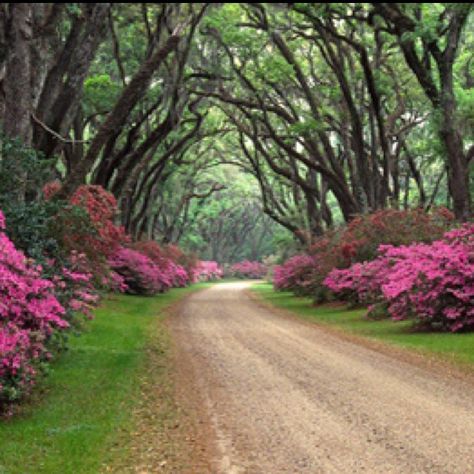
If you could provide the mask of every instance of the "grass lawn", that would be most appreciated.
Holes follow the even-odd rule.
[[[436,354],[443,358],[462,365],[474,364],[474,333],[465,333],[461,334],[416,332],[411,329],[411,323],[407,321],[397,322],[389,320],[375,321],[364,318],[365,310],[361,309],[352,310],[332,305],[313,306],[311,298],[294,296],[291,292],[275,292],[270,283],[259,283],[252,286],[252,291],[261,297],[265,301],[275,306],[294,313],[306,319],[322,324],[329,325],[353,334],[430,354]]]
[[[37,474],[98,473],[110,462],[114,452],[113,446],[126,445],[127,434],[133,430],[134,424],[131,411],[139,401],[140,389],[146,364],[146,348],[151,340],[158,343],[165,359],[169,344],[166,331],[161,323],[166,308],[191,292],[208,285],[198,284],[189,288],[174,289],[165,294],[154,297],[115,295],[105,300],[96,313],[96,318],[88,324],[86,332],[79,336],[71,336],[70,349],[53,364],[52,371],[35,393],[34,397],[22,407],[21,412],[9,420],[0,421],[0,473]]]

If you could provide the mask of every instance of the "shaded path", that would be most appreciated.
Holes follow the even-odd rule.
[[[239,473],[341,473],[365,472],[372,473],[474,473],[474,391],[471,385],[436,374],[344,340],[295,319],[282,317],[260,307],[245,294],[246,283],[218,284],[189,298],[179,314],[171,320],[171,328],[176,342],[179,388],[184,403],[194,404],[200,424],[201,442],[208,444],[213,460],[206,472]],[[197,466],[194,472],[205,472]]]

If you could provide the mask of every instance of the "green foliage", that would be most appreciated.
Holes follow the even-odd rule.
[[[318,121],[313,118],[309,117],[303,122],[299,122],[292,125],[288,127],[288,131],[296,135],[296,136],[305,135],[309,133],[313,133],[326,130],[329,127],[322,121]]]
[[[91,228],[89,218],[85,210],[75,206],[71,206],[61,200],[45,200],[42,191],[43,186],[51,180],[52,172],[51,166],[52,160],[44,160],[32,149],[24,146],[17,141],[3,138],[2,143],[2,158],[0,170],[0,208],[4,213],[7,224],[7,233],[18,249],[22,250],[27,256],[42,264],[45,272],[44,277],[52,276],[47,272],[54,271],[46,262],[52,258],[59,269],[69,255],[66,255],[63,245],[66,236],[72,234],[80,229],[87,229]],[[22,187],[25,191],[26,200],[13,199],[12,187]]]
[[[109,111],[117,99],[120,92],[120,88],[118,84],[112,80],[108,74],[100,74],[87,78],[84,84],[84,107],[87,114],[102,113]]]
[[[458,100],[459,108],[459,125],[468,135],[471,139],[474,138],[474,88],[466,89],[458,87],[456,91],[456,95]]]
[[[15,243],[17,247],[31,257],[43,264],[45,255],[57,255],[59,251],[58,240],[54,237],[51,226],[62,204],[58,202],[45,202],[41,197],[41,188],[51,176],[51,162],[42,160],[35,151],[22,145],[19,141],[2,138],[1,145],[2,159],[0,165],[0,207],[6,218],[8,235]],[[28,201],[15,199],[13,189],[23,188]]]
[[[18,248],[24,251],[29,257],[33,258],[40,263],[44,263],[45,255],[52,257],[61,253],[58,241],[55,237],[53,231],[53,227],[55,223],[57,214],[62,206],[60,202],[51,202],[37,201],[29,203],[21,203],[14,206],[3,205],[7,223],[8,235],[16,244]]]
[[[262,214],[257,184],[253,178],[244,173],[238,167],[221,165],[205,172],[200,178],[205,182],[217,182],[225,186],[225,189],[205,199],[193,201],[190,208],[191,224],[182,236],[180,243],[187,251],[198,253],[202,259],[216,260],[222,263],[231,263],[247,259],[256,260],[261,260],[264,256],[276,253],[279,247],[277,241],[283,234],[289,240],[293,239],[286,231],[282,230],[267,217]],[[175,184],[172,189],[177,189]]]
[[[294,73],[292,66],[287,63],[282,57],[278,55],[273,51],[273,54],[266,56],[260,64],[259,75],[269,81],[279,83],[288,81],[292,77]]]
[[[21,189],[29,200],[39,197],[43,185],[52,178],[54,172],[53,167],[56,160],[45,160],[32,148],[26,147],[17,139],[10,139],[0,134],[0,208],[11,203],[15,198],[17,190]]]

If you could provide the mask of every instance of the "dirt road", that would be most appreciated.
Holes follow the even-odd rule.
[[[190,469],[196,473],[398,473],[474,473],[474,391],[469,382],[441,375],[342,339],[324,330],[260,307],[246,293],[246,282],[217,285],[191,297],[171,323],[176,345],[179,387],[183,403],[195,409],[199,429],[197,441],[211,459],[206,468],[203,463]]]

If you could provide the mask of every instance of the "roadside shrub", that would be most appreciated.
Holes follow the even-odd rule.
[[[111,268],[117,273],[122,276],[127,287],[125,291],[130,294],[147,295],[153,295],[163,291],[171,286],[171,282],[168,275],[164,274],[156,264],[147,256],[137,251],[130,248],[121,247],[109,258],[108,262]]]
[[[316,276],[315,274],[318,270],[317,261],[316,257],[304,254],[300,254],[290,258],[282,265],[275,266],[273,272],[273,279],[274,287],[279,290],[289,290],[299,294],[304,294],[310,292]]]
[[[63,203],[57,202],[41,201],[19,203],[11,205],[6,208],[5,216],[8,222],[8,226],[7,233],[9,237],[15,244],[16,248],[22,251],[29,257],[35,259],[36,262],[43,265],[47,259],[55,259],[56,261],[65,259],[67,252],[65,252],[61,242],[61,233],[56,231],[57,220],[63,209]]]
[[[368,261],[377,257],[378,247],[382,244],[389,244],[394,246],[409,245],[414,242],[422,242],[429,243],[442,237],[453,223],[455,217],[447,208],[439,207],[428,213],[420,208],[405,210],[385,209],[370,214],[358,216],[349,223],[340,234],[338,243],[341,255],[348,263]]]
[[[193,273],[192,278],[192,282],[203,281],[213,281],[222,278],[223,272],[218,263],[214,261],[199,261],[199,262]]]
[[[54,284],[50,281],[41,278],[41,267],[34,265],[33,261],[27,259],[23,253],[17,250],[12,242],[5,234],[5,219],[0,211],[0,410],[5,411],[12,402],[16,401],[31,390],[39,374],[51,356],[47,346],[56,331],[61,331],[70,326],[64,318],[65,310],[54,294]]]
[[[150,258],[159,268],[166,278],[163,282],[164,288],[179,287],[184,287],[189,283],[190,277],[185,268],[164,255],[165,253],[158,243],[154,241],[141,241],[132,244],[132,248],[140,252]]]
[[[418,244],[396,248],[390,246],[380,249],[384,256],[394,262],[387,282],[382,285],[382,293],[388,304],[388,310],[394,320],[413,318],[420,324],[439,329],[455,331],[474,328],[474,241],[472,237],[467,241],[436,241],[430,245]],[[474,226],[470,226],[471,236],[474,231]]]
[[[361,263],[357,263],[346,269],[333,269],[324,280],[324,285],[328,287],[332,292],[336,294],[338,299],[349,302],[353,304],[373,304],[382,301],[382,285],[388,281],[389,272],[391,271],[391,263],[389,259],[380,256],[374,260]]]
[[[356,263],[361,263],[373,260],[377,257],[377,250],[380,245],[387,244],[395,246],[408,245],[414,242],[424,242],[428,243],[440,238],[452,223],[453,217],[452,213],[444,208],[439,208],[428,214],[420,209],[402,211],[390,209],[378,211],[374,213],[357,217],[344,227],[326,232],[323,236],[316,238],[307,252],[309,256],[314,257],[314,268],[311,272],[307,269],[305,278],[298,280],[301,284],[293,282],[290,289],[298,293],[314,296],[317,301],[326,301],[331,295],[325,282],[326,277],[335,269],[345,269]],[[360,297],[355,290],[353,296],[356,302]],[[355,267],[370,273],[371,269]],[[348,277],[348,274],[334,274]],[[290,268],[295,263],[289,263]]]
[[[181,248],[176,245],[169,244],[162,247],[162,251],[164,256],[176,264],[184,268],[190,279],[199,261],[196,255],[192,254],[186,254]]]
[[[115,197],[109,192],[100,186],[94,185],[83,185],[78,188],[70,199],[70,203],[85,210],[89,216],[92,227],[95,232],[87,233],[81,236],[71,236],[76,245],[75,250],[81,250],[80,246],[85,246],[89,253],[89,258],[93,255],[100,255],[106,257],[113,254],[121,245],[130,241],[129,237],[122,226],[116,226],[114,223],[114,218],[117,212],[117,203]]]
[[[326,280],[326,284],[342,298],[346,292],[357,295],[362,301],[377,303],[368,310],[375,311],[378,304],[386,307],[389,315],[395,320],[414,319],[417,324],[435,329],[456,331],[463,330],[470,330],[474,328],[474,224],[468,224],[459,229],[445,233],[444,238],[428,244],[418,243],[406,246],[395,247],[391,245],[383,245],[379,247],[379,256],[374,262],[342,271],[334,270]]]
[[[114,286],[114,281],[110,274],[110,270],[107,263],[107,258],[111,255],[121,246],[128,243],[130,239],[122,226],[115,225],[114,220],[117,210],[117,204],[114,196],[99,185],[81,185],[75,192],[68,203],[64,203],[57,213],[52,224],[52,232],[56,235],[64,254],[69,255],[73,252],[85,255],[88,265],[88,272],[92,274],[95,286]],[[62,186],[57,180],[43,186],[43,195],[48,202],[57,203],[53,198]]]
[[[66,310],[65,317],[70,324],[76,325],[77,315],[81,315],[85,316],[89,319],[93,319],[92,310],[97,304],[99,300],[99,296],[93,284],[93,275],[90,271],[88,262],[85,255],[73,251],[68,260],[67,265],[62,268],[62,271],[53,276],[52,280],[55,285],[55,293],[58,299]]]
[[[245,260],[234,264],[229,268],[228,272],[230,276],[240,278],[259,279],[264,277],[267,272],[267,268],[264,264],[260,263],[261,262]]]

